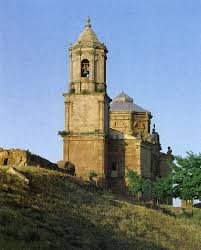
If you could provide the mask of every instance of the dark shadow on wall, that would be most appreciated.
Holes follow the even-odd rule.
[[[109,141],[108,147],[109,151],[109,154],[108,159],[109,157],[107,173],[108,185],[109,190],[116,193],[121,192],[119,193],[124,193],[125,191],[125,146],[124,134],[121,132],[112,129],[113,134],[112,135]]]

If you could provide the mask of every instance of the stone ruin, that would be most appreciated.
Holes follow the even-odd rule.
[[[6,172],[11,175],[15,175],[23,181],[28,185],[29,181],[26,176],[25,177],[17,167],[24,166],[33,166],[47,169],[59,171],[75,177],[76,177],[75,165],[70,162],[61,160],[56,163],[53,163],[45,159],[38,155],[34,154],[32,154],[29,150],[15,149],[6,149],[0,148],[0,169],[2,165],[3,166],[9,166],[8,170]],[[93,179],[86,182],[81,176],[79,179],[78,177],[79,183],[80,184],[86,186],[89,190],[94,189],[97,191],[98,186],[100,188],[104,187],[104,184],[100,178],[97,182]]]
[[[3,166],[10,166],[14,168],[18,166],[32,166],[44,168],[52,170],[62,171],[60,172],[66,173],[72,176],[76,176],[75,171],[75,167],[73,163],[62,161],[63,160],[56,162],[58,163],[53,163],[42,157],[38,155],[34,154],[32,154],[29,150],[15,149],[6,149],[0,148],[0,167]]]
[[[13,166],[34,166],[49,169],[54,170],[58,170],[59,168],[57,164],[51,162],[46,159],[45,159],[40,156],[33,154],[28,150],[14,149],[6,149],[0,148],[0,166],[12,165]]]

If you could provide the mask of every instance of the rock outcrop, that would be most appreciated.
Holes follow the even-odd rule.
[[[68,161],[67,161],[59,160],[61,161],[57,161],[57,164],[59,168],[62,172],[65,172],[70,175],[75,176],[76,176],[75,169],[75,165],[72,163]]]
[[[5,172],[7,173],[11,175],[12,175],[16,176],[28,185],[30,181],[28,180],[30,179],[28,179],[15,168],[13,167],[9,167],[9,169]]]
[[[60,168],[58,168],[57,164],[51,162],[46,159],[45,159],[40,156],[33,154],[28,150],[14,149],[6,149],[0,148],[0,166],[10,165],[15,166],[33,166],[45,168],[54,170],[58,170]]]

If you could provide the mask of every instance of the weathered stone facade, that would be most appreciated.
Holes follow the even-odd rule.
[[[114,190],[125,191],[126,183],[125,177],[128,170],[132,169],[136,171],[141,175],[152,181],[156,176],[160,176],[164,177],[168,172],[167,160],[172,159],[171,149],[169,149],[167,154],[161,153],[160,138],[154,127],[150,134],[151,113],[135,104],[131,98],[123,92],[112,101],[107,95],[106,74],[106,55],[108,51],[104,44],[99,41],[95,33],[91,28],[90,19],[87,19],[85,29],[81,34],[76,43],[71,46],[69,50],[70,58],[70,80],[68,86],[68,92],[64,93],[65,105],[65,128],[62,134],[64,143],[64,161],[69,161],[75,164],[77,176],[87,177],[91,171],[95,171],[104,182],[107,187]],[[149,194],[146,198],[150,198]]]

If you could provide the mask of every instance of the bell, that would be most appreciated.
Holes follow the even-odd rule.
[[[88,73],[86,66],[83,70],[83,73],[86,74]]]

